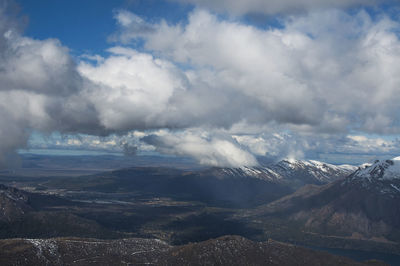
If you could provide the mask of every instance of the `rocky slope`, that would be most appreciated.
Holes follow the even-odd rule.
[[[0,222],[10,222],[21,217],[26,213],[32,210],[32,208],[28,202],[28,195],[19,190],[14,188],[5,186],[0,184]]]
[[[143,264],[162,265],[283,265],[384,265],[383,263],[375,262],[358,263],[348,258],[335,256],[325,252],[314,251],[304,248],[273,241],[261,242],[254,242],[238,236],[226,236],[217,239],[213,239],[203,242],[181,246],[171,246],[159,240],[139,239],[105,240],[71,238],[67,239],[20,239],[0,240],[0,264],[5,266],[10,265],[137,265]]]
[[[45,237],[66,236],[75,235],[103,237],[117,237],[119,234],[106,229],[93,221],[77,216],[66,208],[79,206],[79,203],[75,203],[52,195],[42,195],[28,192],[11,187],[5,186],[0,184],[0,238],[25,237]]]
[[[308,185],[290,195],[249,212],[250,217],[263,220],[275,217],[285,220],[296,221],[304,230],[324,235],[344,237],[376,241],[386,243],[400,243],[400,189],[400,159],[377,161],[373,164],[359,169],[344,180],[339,180],[328,185],[320,186]]]

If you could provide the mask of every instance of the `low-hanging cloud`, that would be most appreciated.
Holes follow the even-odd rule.
[[[157,151],[166,154],[171,154],[181,156],[190,156],[196,159],[201,164],[222,167],[239,167],[244,165],[249,166],[254,166],[258,164],[257,160],[254,155],[248,151],[232,138],[228,136],[213,136],[199,129],[196,129],[172,134],[168,132],[162,132],[162,134],[154,134],[143,137],[141,140],[150,145],[155,146]]]

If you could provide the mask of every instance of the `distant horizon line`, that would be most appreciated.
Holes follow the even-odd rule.
[[[57,156],[101,156],[132,157],[138,156],[139,157],[161,157],[166,158],[189,159],[195,161],[193,158],[175,155],[163,154],[156,152],[140,151],[135,155],[125,156],[123,152],[102,150],[69,149],[43,149],[35,148],[33,149],[21,149],[17,150],[17,154],[22,155]],[[349,154],[334,153],[330,154],[320,154],[320,157],[292,158],[287,157],[276,160],[270,158],[271,162],[275,161],[279,161],[292,159],[300,161],[308,161],[312,160],[335,165],[340,165],[347,164],[356,166],[365,163],[373,162],[374,160],[391,159],[399,156],[395,154],[379,154],[375,155],[367,154]],[[259,165],[264,165],[261,161]]]

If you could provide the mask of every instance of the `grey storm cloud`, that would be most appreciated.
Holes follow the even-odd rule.
[[[90,55],[85,58],[97,58],[95,62],[83,58],[77,62],[71,58],[68,48],[55,39],[36,40],[23,35],[15,17],[8,17],[7,6],[1,5],[0,13],[0,157],[4,160],[17,149],[25,146],[32,130],[49,134],[55,131],[65,134],[87,134],[101,136],[112,134],[123,135],[133,130],[156,131],[141,140],[153,146],[159,152],[193,157],[203,164],[219,166],[257,165],[257,156],[270,154],[276,157],[291,155],[300,157],[304,155],[302,150],[314,149],[309,141],[291,140],[285,141],[276,136],[270,138],[260,135],[266,130],[272,132],[278,130],[295,132],[298,137],[314,136],[317,143],[321,135],[344,136],[351,131],[384,134],[398,134],[400,127],[396,114],[400,112],[400,42],[396,32],[400,25],[384,15],[374,20],[364,10],[352,15],[343,11],[327,9],[316,11],[306,15],[286,17],[282,29],[262,29],[233,20],[222,20],[208,11],[196,9],[188,15],[188,23],[169,24],[164,21],[150,23],[126,10],[120,10],[115,13],[118,29],[111,39],[118,43],[109,49],[107,56]],[[140,37],[145,47],[140,52],[128,46]],[[135,147],[126,146],[127,153],[135,153]],[[346,5],[357,1],[336,1]],[[357,138],[352,140],[365,143],[369,141]],[[285,155],[278,153],[277,149],[285,150]],[[240,126],[240,134],[234,130]]]
[[[137,154],[138,148],[136,146],[128,144],[129,143],[124,143],[123,145],[122,143],[123,152],[125,156],[136,156]]]

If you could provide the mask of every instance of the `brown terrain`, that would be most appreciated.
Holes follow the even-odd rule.
[[[0,240],[0,265],[83,265],[172,265],[282,265],[322,265],[327,266],[332,265],[387,265],[378,261],[370,261],[359,263],[347,258],[333,255],[328,253],[282,243],[270,240],[265,242],[255,242],[239,236],[225,236],[220,238],[179,246],[171,246],[159,240],[151,239],[133,239],[105,240],[70,238],[40,239],[16,239]]]

